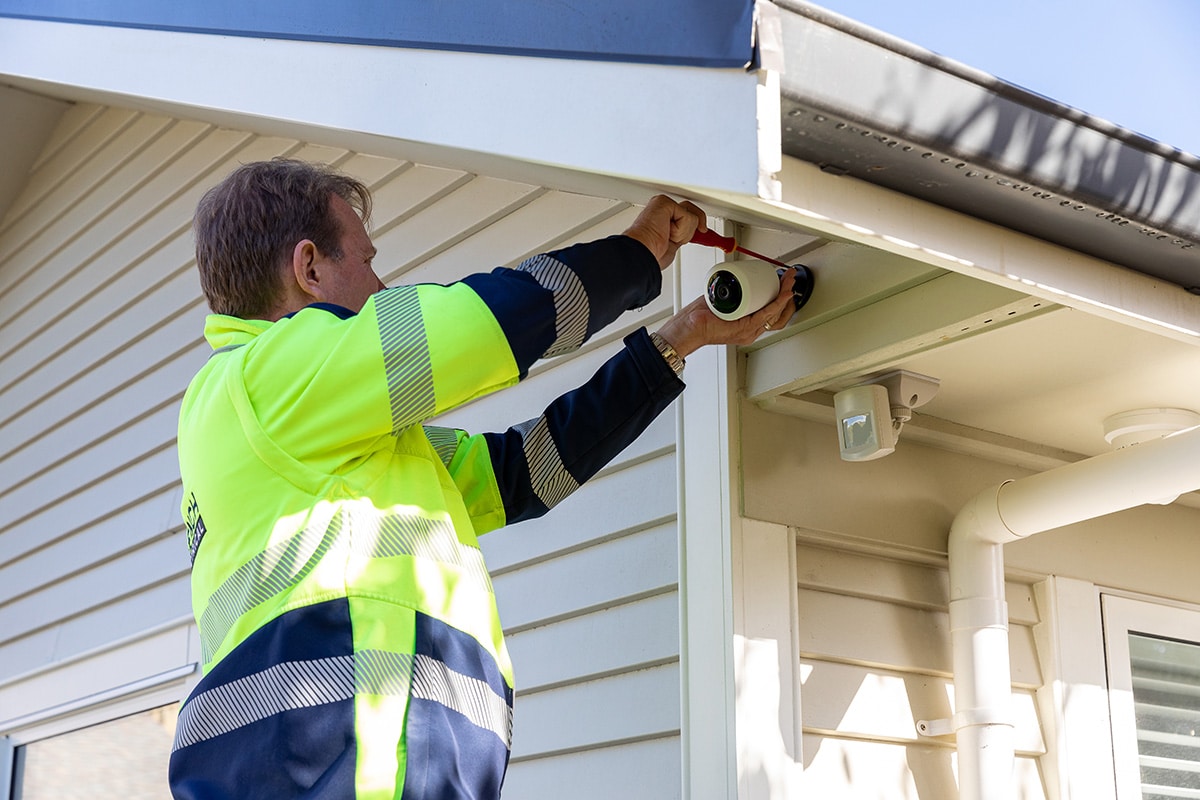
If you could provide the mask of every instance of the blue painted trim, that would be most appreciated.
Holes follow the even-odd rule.
[[[554,0],[512,0],[484,3],[473,0],[355,0],[332,4],[321,0],[258,0],[246,3],[215,3],[205,0],[0,0],[0,16],[72,23],[198,33],[573,59],[741,68],[755,61],[752,44],[754,0],[614,0],[569,4]]]

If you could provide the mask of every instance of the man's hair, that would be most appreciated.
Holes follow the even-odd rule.
[[[281,298],[295,245],[307,238],[322,252],[339,261],[342,256],[340,241],[342,232],[329,206],[335,194],[351,205],[367,223],[371,209],[371,195],[364,184],[325,165],[283,158],[242,165],[204,195],[198,205],[193,224],[201,285],[212,312],[247,318],[264,318]]]

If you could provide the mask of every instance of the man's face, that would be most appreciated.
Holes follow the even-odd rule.
[[[342,256],[340,261],[335,262],[320,254],[330,268],[327,272],[334,280],[325,286],[326,301],[343,306],[357,313],[361,310],[370,296],[385,287],[374,271],[372,261],[377,252],[370,239],[361,220],[350,204],[335,194],[331,200],[331,210],[338,222],[342,233],[340,241]]]

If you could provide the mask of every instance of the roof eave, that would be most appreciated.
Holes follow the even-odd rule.
[[[1200,158],[1123,129],[799,0],[776,0],[782,11],[786,70],[781,77],[782,149],[787,155],[903,193],[961,211],[1191,289],[1200,285]]]

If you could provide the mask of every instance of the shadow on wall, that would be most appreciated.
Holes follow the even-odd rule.
[[[902,798],[906,800],[943,800],[957,796],[953,740],[921,740],[916,733],[917,719],[949,717],[951,710],[946,680],[928,675],[895,673],[887,670],[808,660],[803,665],[802,712],[804,716],[803,790],[825,799]]]
[[[841,664],[805,661],[802,705],[804,720],[803,773],[800,781],[801,795],[833,800],[949,800],[958,797],[956,752],[954,738],[922,739],[915,733],[916,720],[949,717],[951,709],[949,679],[930,675],[894,673],[882,668],[852,668]],[[1046,800],[1046,784],[1037,755],[1021,747],[1015,764],[1013,800]],[[1032,703],[1022,703],[1018,713],[1027,728],[1033,715]],[[786,795],[754,795],[758,797],[782,798]]]

